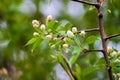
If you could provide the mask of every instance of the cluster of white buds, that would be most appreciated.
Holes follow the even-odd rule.
[[[45,30],[46,26],[43,24],[41,24],[40,28],[41,30]]]
[[[35,28],[39,27],[40,24],[38,20],[33,20],[32,23],[33,27]]]
[[[75,27],[73,27],[72,30],[73,33],[77,33],[77,28]]]
[[[86,32],[84,30],[80,32],[80,36],[84,37],[86,34]]]
[[[67,32],[67,36],[71,38],[75,37],[74,36],[73,32],[69,30]]]
[[[63,44],[63,48],[68,48],[70,46],[67,44]]]
[[[39,36],[39,33],[38,32],[34,32],[33,35],[34,36]]]

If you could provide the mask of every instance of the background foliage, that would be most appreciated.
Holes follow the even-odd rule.
[[[52,63],[52,58],[50,57],[50,53],[49,48],[46,43],[43,43],[42,47],[35,48],[37,49],[33,51],[32,52],[31,47],[26,47],[25,45],[29,39],[33,36],[33,32],[34,32],[31,22],[34,18],[35,19],[39,20],[41,23],[45,23],[45,17],[49,14],[53,15],[55,19],[56,19],[63,22],[63,23],[70,22],[75,26],[79,28],[79,29],[83,29],[92,28],[97,26],[97,16],[95,8],[90,6],[85,5],[67,0],[21,0],[17,1],[13,0],[0,0],[0,78],[4,80],[4,78],[12,78],[12,80],[17,80],[15,79],[22,80],[53,80],[53,74],[55,77],[54,66],[57,64]],[[80,64],[81,70],[81,74],[85,77],[81,79],[84,80],[106,80],[106,72],[105,67],[101,67],[101,69],[97,69],[97,70],[93,72],[91,66],[92,66],[96,64],[104,63],[104,60],[99,60],[99,58],[103,56],[100,52],[100,55],[99,55],[95,53],[91,53],[91,54],[80,56],[76,63]],[[108,0],[108,3],[105,3],[103,10],[104,14],[104,22],[105,30],[107,34],[108,35],[120,32],[120,4],[119,6],[120,0]],[[111,39],[108,43],[108,45],[112,46],[117,49],[120,50],[120,37],[119,37]],[[100,48],[100,42],[96,40],[95,44],[91,45],[91,43],[89,48]],[[94,33],[90,33],[87,35],[91,35],[99,36],[95,32]],[[4,74],[1,74],[2,70],[4,70]],[[90,1],[96,1],[94,0],[87,0]],[[92,73],[89,72],[91,71]]]

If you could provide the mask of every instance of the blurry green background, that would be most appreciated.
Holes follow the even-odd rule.
[[[33,51],[31,50],[31,46],[25,46],[25,45],[30,38],[32,38],[34,30],[31,24],[32,20],[36,19],[40,21],[41,23],[45,23],[45,17],[50,14],[51,15],[56,19],[63,22],[64,25],[66,22],[70,22],[79,29],[86,29],[90,28],[97,27],[97,15],[96,10],[95,8],[91,6],[83,5],[79,3],[68,0],[0,0],[0,80],[4,80],[8,79],[15,80],[69,80],[68,76],[65,75],[68,75],[64,72],[63,76],[61,73],[63,73],[61,69],[59,71],[60,66],[55,64],[51,62],[53,60],[50,56],[50,51],[46,44],[44,44],[44,46],[38,48]],[[116,33],[120,33],[120,0],[108,0],[108,3],[105,3],[103,8],[104,18],[104,24],[107,35],[115,34]],[[102,54],[98,55],[93,53],[94,54],[89,54],[80,58],[77,62],[80,66],[83,69],[90,66],[94,64],[101,55],[102,58]],[[81,80],[106,80],[106,72],[105,68],[98,71],[93,72],[92,74],[88,74],[88,76]],[[108,45],[118,49],[119,51],[120,49],[120,37],[119,37],[111,39],[108,43]],[[100,48],[100,46],[101,42],[97,41],[89,48]],[[89,35],[94,35],[98,36],[98,34],[94,33],[89,33]],[[85,0],[88,1],[92,1],[94,2],[96,0]],[[56,73],[59,75],[61,76],[57,76]]]

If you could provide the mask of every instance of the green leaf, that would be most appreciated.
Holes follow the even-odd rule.
[[[75,42],[70,38],[66,38],[66,42],[70,43],[68,44],[73,44]]]
[[[54,29],[54,27],[55,21],[49,21],[47,24],[47,28],[50,29]]]
[[[73,25],[71,23],[67,23],[65,26],[65,30],[66,30],[70,29]]]
[[[34,49],[39,46],[42,40],[41,38],[38,38],[34,44],[33,45],[32,49]]]
[[[78,58],[80,54],[81,50],[79,52],[78,50],[77,48],[75,52],[76,52],[78,53],[74,54],[70,59],[69,62],[71,66],[75,63]],[[78,51],[78,52],[77,52],[77,51]]]
[[[105,66],[105,62],[104,58],[100,58],[95,62],[94,66],[102,68],[106,67]]]
[[[57,30],[62,23],[57,21],[51,21],[47,23],[47,28],[52,30],[53,31],[57,31]]]
[[[100,39],[96,36],[91,36],[87,38],[85,42],[86,44],[90,44],[95,42],[95,41]]]
[[[113,70],[115,73],[119,73],[120,71],[120,63],[117,63],[119,64],[114,64],[116,65],[112,66]]]
[[[64,30],[69,30],[73,25],[71,23],[67,23],[65,26],[61,26],[57,29],[58,31],[62,30],[66,31]]]
[[[78,80],[80,80],[81,70],[81,69],[77,63],[75,66],[75,74]]]
[[[72,52],[71,53],[73,54],[80,53],[81,49],[79,48],[81,47],[75,46],[72,48]]]
[[[74,40],[77,45],[80,46],[80,40],[78,36],[74,36]]]
[[[30,45],[34,43],[35,43],[38,38],[39,37],[36,37],[31,39],[27,42],[26,46]]]
[[[57,55],[58,62],[60,62],[61,64],[63,56],[62,53],[59,52]]]
[[[81,74],[82,72],[81,76],[84,77],[86,76],[99,69],[98,67],[90,66],[92,67],[88,67],[83,70],[82,70]]]

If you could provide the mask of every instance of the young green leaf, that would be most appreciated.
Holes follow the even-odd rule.
[[[36,37],[31,39],[27,42],[26,46],[30,45],[34,43],[35,43],[38,38],[39,37]]]
[[[77,59],[79,55],[80,54],[76,54],[71,57],[69,62],[71,66],[74,64]]]

